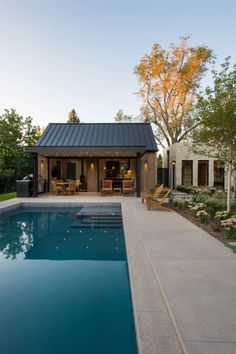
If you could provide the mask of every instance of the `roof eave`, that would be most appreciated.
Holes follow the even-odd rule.
[[[127,152],[129,151],[134,152],[138,152],[142,153],[147,152],[155,152],[159,150],[147,150],[145,146],[105,146],[107,147],[101,146],[85,146],[81,147],[71,146],[73,147],[67,146],[58,146],[60,147],[54,146],[56,147],[48,146],[28,146],[30,147],[26,147],[26,152],[37,153],[58,152],[58,153],[71,152],[92,152],[96,151],[101,152]]]

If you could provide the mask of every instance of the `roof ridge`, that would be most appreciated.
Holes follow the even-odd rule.
[[[72,124],[77,125],[93,125],[91,124],[98,125],[103,125],[101,124],[108,125],[122,125],[135,125],[133,124],[142,125],[149,125],[152,123],[146,122],[83,122],[79,123],[77,122],[73,123],[61,122],[51,122],[47,124],[50,125],[55,125],[53,124],[62,125],[68,125]]]

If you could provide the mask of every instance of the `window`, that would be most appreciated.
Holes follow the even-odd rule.
[[[192,185],[193,169],[193,161],[191,160],[182,160],[182,185],[187,185],[185,186]]]
[[[209,161],[207,160],[199,160],[198,163],[198,186],[208,186],[208,181]]]
[[[220,189],[224,189],[224,165],[223,161],[215,160],[214,163],[214,187]]]
[[[120,165],[119,161],[115,160],[117,161],[108,161],[110,160],[106,161],[106,177],[115,177],[119,174],[120,170]]]
[[[67,163],[67,179],[70,180],[76,180],[76,163]]]

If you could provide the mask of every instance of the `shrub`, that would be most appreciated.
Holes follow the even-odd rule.
[[[16,178],[15,176],[1,175],[0,176],[0,194],[12,192],[16,190]]]
[[[227,238],[232,239],[236,238],[236,215],[233,215],[233,216],[227,219],[221,221],[221,225],[224,229],[225,235]]]
[[[187,208],[187,203],[186,201],[174,200],[173,203],[176,208],[182,210]]]
[[[193,192],[193,187],[191,186],[186,186],[178,185],[176,189],[180,191],[185,193],[192,194]]]
[[[218,198],[217,196],[211,196],[203,194],[197,194],[199,195],[195,195],[193,199],[195,203],[204,203],[208,212],[211,216],[215,216],[215,213],[218,211],[222,211],[226,209],[226,200],[222,198]]]

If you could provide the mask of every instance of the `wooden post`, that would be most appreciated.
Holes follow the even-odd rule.
[[[47,192],[51,191],[50,190],[50,159],[51,158],[47,157],[47,179],[48,177],[47,182]]]
[[[33,197],[38,197],[38,155],[37,153],[33,153]]]
[[[139,153],[137,153],[136,162],[136,196],[139,197],[140,197],[141,187],[141,159],[140,161],[141,154]]]

